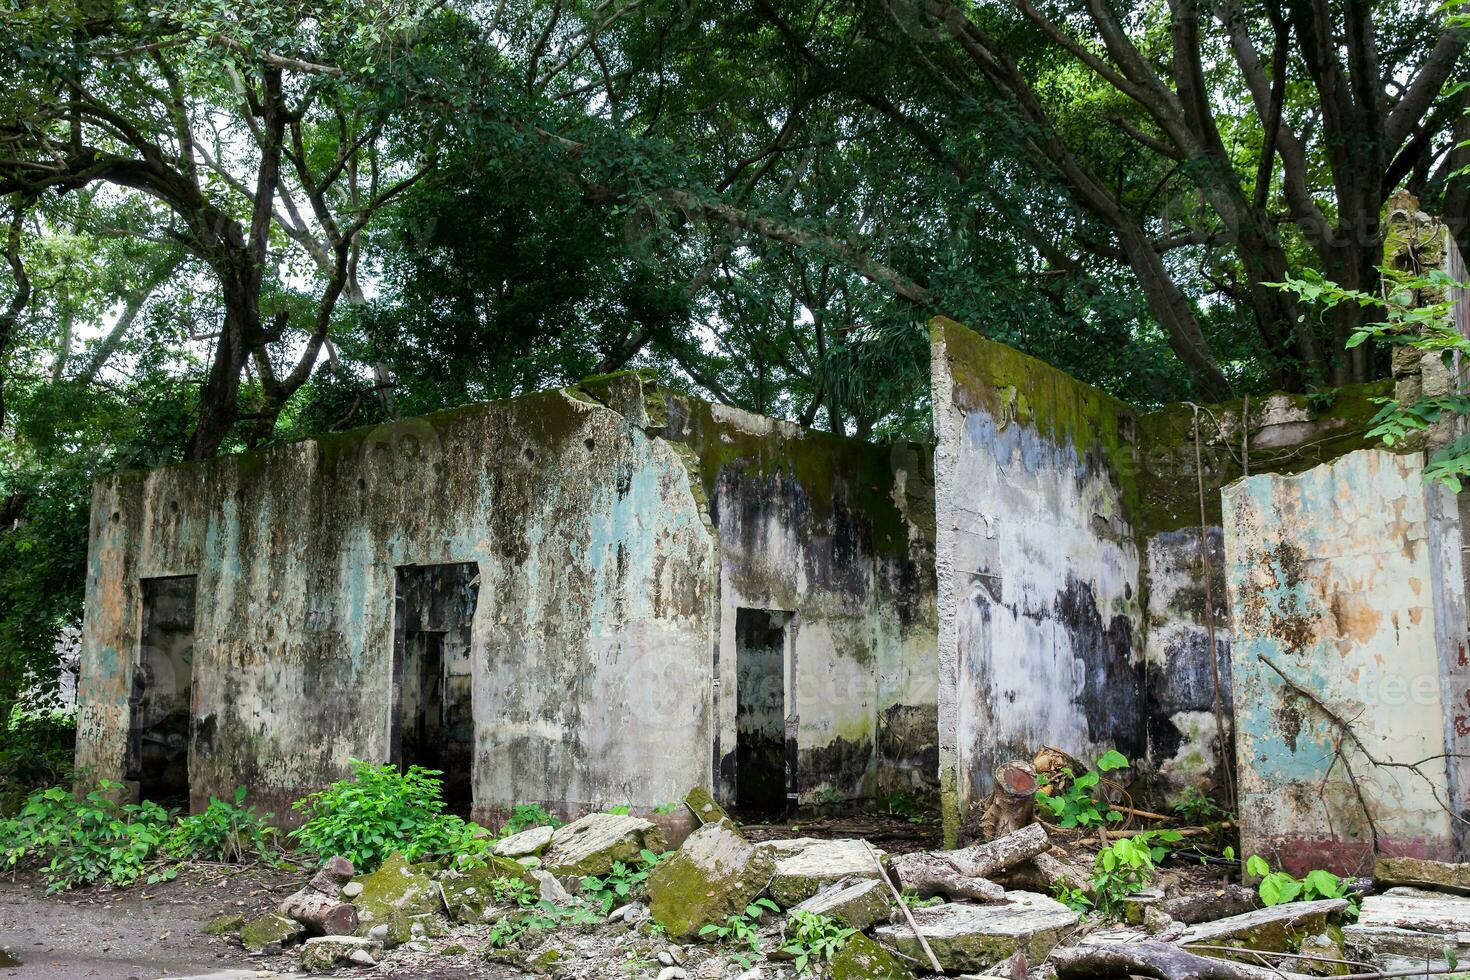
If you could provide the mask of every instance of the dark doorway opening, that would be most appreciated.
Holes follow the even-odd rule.
[[[473,801],[472,772],[474,737],[472,690],[471,633],[479,586],[478,567],[474,562],[436,565],[407,566],[398,568],[395,602],[395,652],[393,670],[392,761],[401,768],[416,765],[441,772],[446,810],[467,817]]]
[[[195,622],[195,575],[142,579],[142,618],[138,658],[134,670],[130,706],[129,742],[126,763],[127,779],[137,782],[139,798],[187,811],[189,802],[189,760],[193,690],[193,657]]]
[[[787,753],[785,669],[788,625],[792,614],[785,611],[741,608],[736,611],[736,805],[740,810],[756,813],[784,812],[789,808],[788,787],[792,775]]]

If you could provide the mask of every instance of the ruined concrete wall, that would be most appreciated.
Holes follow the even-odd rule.
[[[1143,751],[1140,558],[1134,539],[1133,413],[1121,403],[1028,356],[985,339],[942,317],[932,324],[936,462],[938,601],[939,615],[941,777],[945,781],[947,822],[990,790],[994,766],[1012,757],[1028,758],[1045,743],[1087,759],[1111,746],[1136,759]]]
[[[388,758],[395,567],[412,564],[477,562],[481,580],[472,636],[476,747],[473,777],[477,812],[535,799],[567,809],[621,803],[650,809],[712,779],[711,754],[687,747],[713,744],[711,649],[717,569],[716,543],[683,455],[613,410],[561,391],[291,444],[251,454],[102,480],[94,488],[77,762],[98,778],[119,778],[128,724],[128,691],[138,654],[140,577],[198,574],[191,785],[194,806],[246,784],[254,801],[287,817],[289,801],[344,774],[350,758]]]
[[[1294,870],[1317,866],[1358,873],[1369,871],[1373,852],[1461,860],[1450,810],[1464,810],[1463,772],[1452,772],[1443,754],[1459,750],[1453,721],[1465,696],[1463,571],[1458,567],[1459,529],[1453,503],[1443,489],[1424,484],[1422,457],[1362,449],[1294,476],[1255,475],[1224,489],[1225,543],[1234,635],[1232,651],[1243,850]]]
[[[720,539],[717,762],[721,797],[733,798],[736,739],[736,622],[738,609],[779,610],[793,614],[786,624],[785,680],[788,757],[795,764],[795,792],[802,803],[903,793],[917,797],[937,792],[936,610],[934,597],[932,460],[924,446],[873,445],[662,392],[649,413],[665,437],[689,448]]]
[[[1160,802],[1173,801],[1189,790],[1216,792],[1220,778],[1220,742],[1215,733],[1215,671],[1219,670],[1227,763],[1231,764],[1230,615],[1224,577],[1219,490],[1246,472],[1296,473],[1366,446],[1366,422],[1379,408],[1372,400],[1389,392],[1386,383],[1346,387],[1313,397],[1279,394],[1201,407],[1198,411],[1199,452],[1195,445],[1196,409],[1188,404],[1172,405],[1138,417],[1138,479],[1140,502],[1137,525],[1146,559],[1142,587],[1147,608],[1145,709],[1148,729],[1147,764],[1151,793]],[[1208,563],[1200,557],[1200,482],[1203,486]],[[1211,660],[1207,628],[1215,625],[1215,661]],[[1205,564],[1211,569],[1211,588],[1205,588]],[[1207,615],[1207,593],[1213,601],[1213,615]]]

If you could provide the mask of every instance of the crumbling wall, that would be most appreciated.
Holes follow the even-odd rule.
[[[713,743],[711,649],[717,576],[716,543],[683,455],[615,411],[564,392],[553,392],[290,444],[244,455],[101,480],[94,488],[77,762],[96,778],[119,778],[128,723],[127,696],[137,656],[140,576],[198,574],[195,712],[190,781],[195,806],[247,784],[254,801],[289,818],[289,801],[344,774],[350,758],[388,759],[395,568],[400,565],[477,562],[481,578],[472,642],[476,746],[473,777],[477,813],[530,800],[570,809],[620,803],[650,809],[712,779],[710,753],[686,748]]]
[[[990,790],[994,766],[1013,757],[1028,758],[1045,743],[1087,758],[1111,746],[1136,759],[1144,748],[1141,657],[1140,556],[1134,540],[1133,412],[1117,401],[1034,359],[982,337],[942,317],[932,323],[936,464],[941,769],[949,822]]]
[[[1360,450],[1294,475],[1253,475],[1223,490],[1225,545],[1234,634],[1232,649],[1242,848],[1295,871],[1314,866],[1356,873],[1369,871],[1373,852],[1462,860],[1453,814],[1466,808],[1463,769],[1445,755],[1463,751],[1470,725],[1456,729],[1470,690],[1465,652],[1463,574],[1458,565],[1460,534],[1454,503],[1445,489],[1424,483],[1422,455]]]
[[[937,711],[931,457],[926,448],[910,444],[872,445],[661,391],[650,415],[657,432],[689,449],[720,539],[719,630],[715,652],[719,677],[717,759],[720,794],[728,800],[733,792],[736,739],[736,621],[740,608],[789,612],[786,675],[788,759],[795,765],[795,792],[802,803],[902,793],[922,797],[937,792]]]

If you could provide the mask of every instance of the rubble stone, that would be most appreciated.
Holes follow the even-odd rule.
[[[1007,893],[1005,904],[977,905],[953,903],[911,910],[916,923],[946,972],[982,971],[1007,959],[1019,950],[1035,963],[1043,959],[1079,921],[1078,913],[1044,895],[1020,891]],[[874,934],[879,941],[906,956],[922,961],[925,955],[907,923],[879,927]]]
[[[244,916],[238,913],[222,914],[211,921],[202,929],[206,934],[218,936],[239,932],[245,923]]]
[[[411,915],[437,911],[441,904],[433,877],[427,869],[409,865],[401,853],[395,852],[387,858],[376,871],[360,879],[363,889],[354,902],[358,910],[361,931],[365,933],[374,924],[385,922],[399,915]]]
[[[558,876],[599,876],[607,874],[615,861],[630,862],[636,860],[641,850],[663,851],[665,840],[659,828],[653,822],[629,816],[595,812],[554,831],[550,845],[542,857],[542,868]]]
[[[1351,924],[1341,930],[1346,948],[1352,957],[1382,964],[1390,958],[1402,958],[1437,961],[1442,960],[1447,949],[1452,950],[1460,962],[1470,962],[1470,929],[1454,933],[1432,933],[1386,926]]]
[[[701,787],[695,787],[688,792],[684,798],[684,803],[699,821],[701,825],[713,823],[728,819],[728,814],[719,804],[715,802],[709,791]]]
[[[911,980],[913,974],[887,950],[867,936],[860,932],[851,936],[830,962],[829,968],[831,980]]]
[[[862,932],[875,925],[887,922],[893,910],[892,900],[886,885],[875,878],[855,881],[844,880],[827,887],[812,897],[799,904],[793,911],[806,911],[828,916]]]
[[[1450,892],[1463,895],[1470,895],[1470,864],[1455,864],[1405,857],[1379,858],[1375,863],[1373,875],[1376,884],[1380,886],[1401,885]]]
[[[527,857],[538,857],[545,852],[551,844],[554,833],[553,827],[545,826],[531,828],[505,838],[494,845],[493,852],[496,856],[512,859]]]
[[[483,864],[470,868],[447,870],[439,875],[439,885],[442,889],[444,907],[454,920],[463,924],[477,923],[481,921],[485,908],[494,902],[493,884],[497,879],[511,878],[531,884],[535,882],[533,874],[517,862],[509,859],[492,857]]]
[[[880,862],[886,854],[881,849],[869,848],[865,841],[852,839],[826,840],[799,838],[788,840],[765,842],[757,847],[774,854],[776,863],[770,889],[773,899],[784,908],[790,908],[813,896],[824,887],[845,878],[876,879],[880,876],[872,855],[876,854]]]
[[[1324,932],[1332,919],[1341,915],[1349,907],[1346,899],[1328,899],[1315,901],[1283,904],[1192,926],[1177,940],[1184,947],[1226,945],[1270,952],[1288,952],[1305,937]],[[1244,957],[1225,957],[1213,951],[1201,949],[1198,953],[1223,958],[1239,958]]]
[[[1362,901],[1357,924],[1364,927],[1386,927],[1442,934],[1454,934],[1466,931],[1470,921],[1470,898],[1466,898],[1412,888],[1395,887],[1380,895],[1369,896]]]
[[[659,863],[647,879],[651,913],[673,939],[694,939],[703,926],[724,921],[727,916],[740,912],[763,891],[772,874],[774,862],[770,855],[746,842],[731,822],[727,819],[702,826],[688,837],[679,850]]]
[[[248,922],[241,928],[240,938],[247,950],[257,952],[270,948],[277,948],[289,945],[302,937],[305,931],[303,926],[294,920],[276,913],[269,913]]]
[[[377,944],[365,938],[342,936],[326,936],[309,939],[302,948],[300,965],[303,970],[313,973],[326,972],[349,961],[363,963],[353,959],[355,954],[362,953],[375,963],[374,952],[380,949]]]

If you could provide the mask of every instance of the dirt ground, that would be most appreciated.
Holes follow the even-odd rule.
[[[270,963],[250,957],[241,947],[202,934],[202,926],[220,913],[251,910],[295,889],[298,873],[254,869],[239,871],[203,866],[184,869],[174,881],[119,890],[104,887],[48,896],[41,878],[23,874],[0,883],[0,980],[43,978],[75,978],[79,980],[151,980],[158,977],[206,976],[220,980],[255,976]]]

